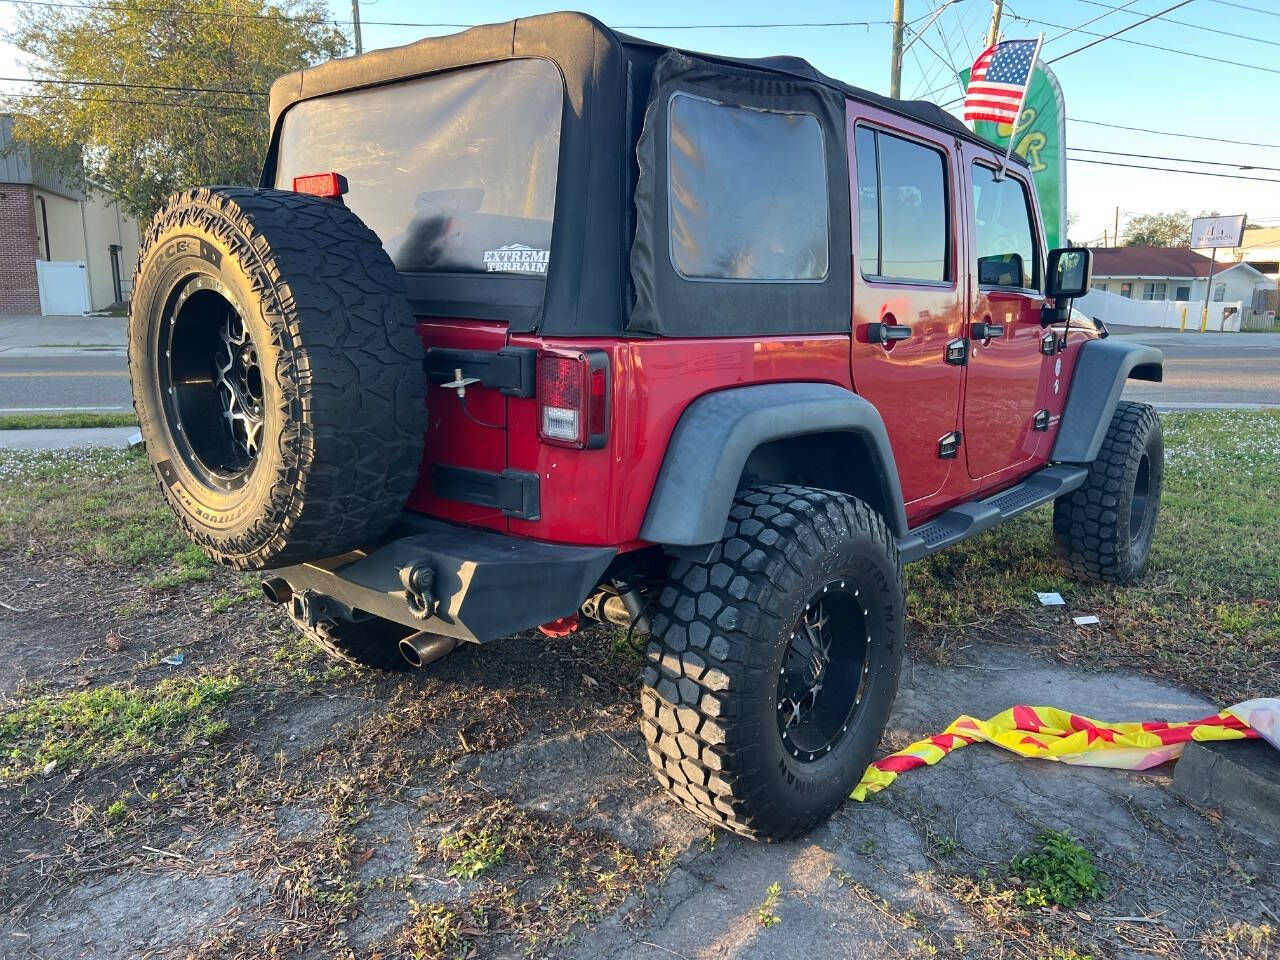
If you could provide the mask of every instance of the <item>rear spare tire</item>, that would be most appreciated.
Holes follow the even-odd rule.
[[[129,323],[129,369],[141,432],[162,492],[189,535],[221,563],[246,570],[282,566],[350,551],[382,533],[397,518],[417,480],[426,421],[423,351],[400,277],[373,232],[339,202],[279,190],[215,187],[175,194],[157,213],[143,241],[135,279]]]

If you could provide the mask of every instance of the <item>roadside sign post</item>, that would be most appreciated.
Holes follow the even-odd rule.
[[[1231,216],[1197,217],[1192,221],[1189,245],[1191,249],[1211,248],[1211,262],[1207,280],[1200,328],[1200,332],[1205,332],[1207,325],[1207,318],[1216,263],[1216,249],[1224,247],[1239,247],[1242,243],[1246,220],[1246,214]]]

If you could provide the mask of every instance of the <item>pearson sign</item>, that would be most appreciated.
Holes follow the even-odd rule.
[[[1191,249],[1212,248],[1233,248],[1241,245],[1245,227],[1246,215],[1194,218],[1191,226],[1190,245]]]

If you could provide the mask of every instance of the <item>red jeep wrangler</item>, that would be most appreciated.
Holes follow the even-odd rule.
[[[895,695],[904,643],[903,565],[1053,500],[1055,540],[1069,568],[1081,577],[1126,582],[1145,568],[1164,472],[1160,423],[1150,407],[1118,400],[1127,378],[1161,379],[1162,355],[1071,319],[1070,300],[1089,288],[1089,252],[1046,249],[1029,172],[931,103],[895,101],[825,77],[800,58],[737,59],[691,54],[620,35],[584,15],[555,13],[328,63],[280,78],[271,89],[271,142],[259,188],[206,187],[173,197],[153,220],[139,259],[130,323],[130,365],[137,413],[160,487],[190,535],[219,562],[271,572],[264,591],[334,655],[379,668],[424,664],[464,642],[486,643],[538,625],[571,629],[580,613],[650,634],[642,683],[643,729],[656,777],[687,807],[716,825],[770,840],[792,837],[820,822],[845,798],[874,754]]]

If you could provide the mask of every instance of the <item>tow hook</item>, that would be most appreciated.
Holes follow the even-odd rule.
[[[429,620],[435,613],[439,601],[434,594],[434,570],[426,563],[419,563],[400,569],[400,579],[405,591],[406,603],[411,613],[417,620]]]
[[[308,629],[315,627],[317,619],[317,602],[318,596],[313,590],[305,590],[300,593],[292,593],[289,601],[291,618]]]

